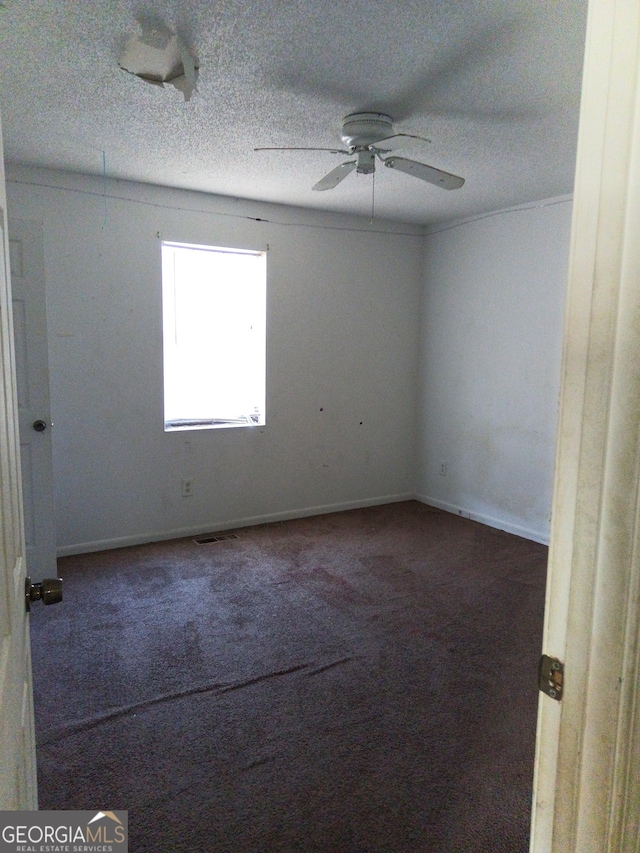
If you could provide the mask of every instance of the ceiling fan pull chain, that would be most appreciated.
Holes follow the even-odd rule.
[[[370,224],[373,224],[374,218],[375,191],[375,170],[372,175],[372,194],[371,215]]]

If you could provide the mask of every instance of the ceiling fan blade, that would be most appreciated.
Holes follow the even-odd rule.
[[[400,137],[410,138],[426,142],[431,144],[431,139],[413,134],[405,133],[399,132],[401,133],[396,133],[376,141],[376,145],[380,142],[382,142]]]
[[[357,165],[357,161],[348,161],[335,168],[321,179],[321,180],[312,187],[312,190],[319,191],[328,190],[334,188],[355,169]]]
[[[255,151],[324,151],[336,154],[343,154],[348,155],[350,152],[346,150],[335,148],[300,147],[259,147],[252,149]]]
[[[383,161],[385,165],[390,168],[394,168],[407,174],[448,190],[458,189],[466,182],[462,178],[419,162],[400,157],[388,157]]]

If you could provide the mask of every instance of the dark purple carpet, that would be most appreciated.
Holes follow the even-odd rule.
[[[132,853],[497,853],[527,853],[537,700],[537,665],[540,652],[547,548],[414,502],[410,502],[238,530],[238,538],[201,546],[188,539],[61,559],[58,567],[66,588],[64,604],[31,612],[40,804],[43,809],[128,809]]]

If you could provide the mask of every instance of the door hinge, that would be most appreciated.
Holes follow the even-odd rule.
[[[564,665],[559,659],[545,655],[541,656],[539,670],[539,689],[552,698],[558,701],[562,699],[563,692],[564,672]]]

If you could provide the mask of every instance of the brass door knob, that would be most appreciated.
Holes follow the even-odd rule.
[[[30,611],[31,602],[41,601],[46,605],[58,603],[62,601],[62,578],[48,578],[36,583],[32,583],[30,577],[25,577],[25,603],[27,612]]]

